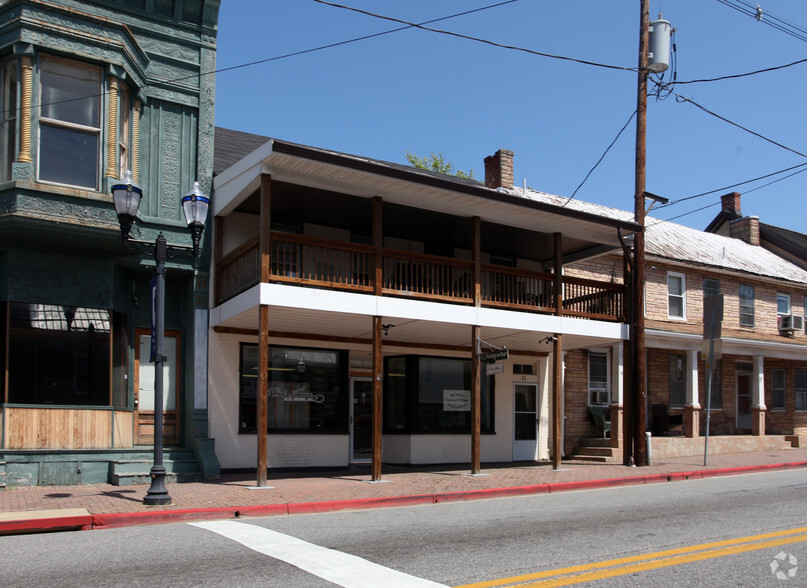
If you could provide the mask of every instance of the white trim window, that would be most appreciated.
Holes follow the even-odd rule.
[[[755,295],[754,286],[743,284],[739,284],[738,290],[739,298],[739,324],[743,327],[755,327],[755,311],[754,307]]]
[[[609,379],[610,369],[608,353],[602,352],[590,351],[588,355],[588,377],[589,405],[600,406],[607,406],[610,402],[610,384]]]
[[[686,320],[686,276],[680,273],[668,272],[667,276],[668,298],[668,318],[682,320]]]
[[[777,315],[781,317],[782,316],[791,314],[791,298],[790,294],[783,293],[779,292],[777,295]]]
[[[99,190],[101,167],[102,68],[77,61],[42,55],[40,62],[40,96],[41,112],[39,120],[38,177],[40,181],[66,185],[93,190]]]

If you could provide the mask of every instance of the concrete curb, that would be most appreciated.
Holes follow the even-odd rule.
[[[0,514],[0,535],[68,530],[83,530],[117,528],[140,525],[236,518],[320,513],[362,509],[428,505],[463,501],[510,497],[614,487],[641,485],[793,469],[807,468],[807,461],[735,467],[709,470],[698,470],[615,478],[539,484],[535,485],[403,496],[300,503],[271,504],[255,506],[184,509],[126,513],[92,514],[83,509],[73,509],[61,511],[35,511]]]

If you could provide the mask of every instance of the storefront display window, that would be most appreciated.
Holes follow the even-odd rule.
[[[7,402],[25,404],[108,406],[113,403],[117,406],[126,405],[127,397],[124,378],[116,376],[112,391],[110,387],[110,367],[114,368],[115,374],[126,373],[126,355],[121,349],[125,343],[125,320],[108,310],[46,304],[35,304],[11,302],[9,306],[8,389]]]
[[[457,358],[407,356],[385,358],[384,404],[384,432],[455,433],[471,433],[471,361]],[[493,432],[493,377],[483,376],[481,380],[481,432]]]
[[[345,352],[331,350],[272,347],[269,351],[269,366],[267,398],[268,408],[268,429],[273,432],[292,431],[320,433],[347,432],[348,391],[347,358]],[[257,433],[256,419],[259,364],[259,349],[257,345],[241,344],[240,384],[240,433]]]

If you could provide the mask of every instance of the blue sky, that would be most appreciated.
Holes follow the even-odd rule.
[[[260,60],[270,61],[217,73],[216,125],[338,151],[403,163],[407,151],[422,155],[438,151],[457,168],[484,178],[483,158],[501,148],[515,151],[515,183],[554,194],[571,196],[637,108],[637,76],[635,71],[588,66],[413,28],[288,58],[283,56],[398,28],[400,24],[308,0],[222,0],[219,21],[217,68],[221,70]],[[760,221],[804,232],[806,172],[763,186],[788,174],[781,174],[737,187],[730,186],[806,163],[807,139],[805,132],[805,93],[807,63],[765,73],[721,81],[675,85],[673,91],[781,146],[749,133],[671,95],[664,100],[648,97],[647,190],[675,202],[650,214],[702,230],[719,211],[720,194],[741,191],[743,214],[760,216]],[[502,6],[434,23],[433,27],[510,46],[627,68],[638,65],[639,2],[622,0],[521,0]],[[736,75],[807,59],[807,43],[767,24],[785,21],[807,29],[807,4],[802,0],[762,1],[763,23],[717,0],[650,0],[651,21],[660,13],[675,27],[677,82]],[[636,125],[632,122],[579,191],[575,198],[633,211]],[[417,23],[495,4],[497,0],[340,0],[340,4]],[[725,0],[739,8],[747,0]],[[682,200],[715,189],[713,194]]]

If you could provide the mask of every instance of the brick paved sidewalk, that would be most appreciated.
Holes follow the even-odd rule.
[[[323,510],[327,510],[325,503],[336,501],[384,500],[399,497],[439,495],[446,500],[463,498],[456,493],[477,493],[476,497],[505,495],[504,489],[522,489],[521,493],[553,491],[578,488],[580,483],[591,482],[592,487],[618,483],[603,481],[620,479],[621,483],[640,484],[697,477],[740,473],[736,468],[762,468],[807,467],[807,448],[709,456],[708,467],[703,467],[703,456],[668,458],[648,467],[636,468],[613,463],[605,464],[575,461],[564,462],[560,471],[553,471],[551,464],[527,463],[484,465],[480,476],[470,476],[468,466],[416,467],[409,468],[384,466],[381,483],[370,483],[369,467],[332,472],[270,473],[268,489],[250,489],[257,483],[254,474],[225,474],[218,480],[202,483],[167,484],[174,504],[160,507],[144,506],[142,500],[147,490],[145,485],[119,487],[105,484],[78,486],[53,486],[0,489],[0,513],[62,509],[86,509],[90,514],[175,512],[199,509],[233,509],[274,505],[293,505],[321,503]]]

